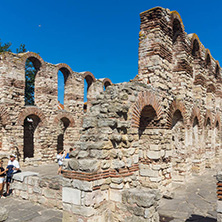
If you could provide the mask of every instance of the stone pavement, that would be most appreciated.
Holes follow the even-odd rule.
[[[23,200],[16,198],[12,196],[10,196],[4,199],[0,199],[0,207],[5,207],[9,212],[9,216],[6,222],[23,222],[27,221],[32,222],[61,222],[62,220],[62,211],[56,210],[42,206],[42,205],[31,203],[31,202],[27,200]],[[41,177],[53,178],[58,177],[58,179],[62,177],[58,175],[57,174],[58,164],[54,163],[50,164],[44,165],[41,165],[36,167],[30,166],[26,167],[22,167],[22,172],[27,171],[38,172]]]
[[[177,187],[174,191],[174,199],[161,199],[160,205],[159,212],[161,216],[161,222],[169,222],[167,221],[176,222],[188,221],[199,222],[216,222],[216,200],[217,202],[216,193],[216,170],[206,169],[206,171],[203,175],[199,175],[192,178],[189,182],[184,185],[177,186]]]
[[[62,222],[62,211],[50,209],[46,207],[35,204],[32,203],[26,200],[20,200],[11,196],[8,197],[4,199],[0,198],[0,206],[5,208],[9,211],[9,215],[7,220],[5,221],[8,222],[58,222]]]
[[[52,163],[48,164],[35,166],[30,166],[22,167],[21,170],[23,171],[27,171],[38,172],[40,176],[41,176],[45,177],[43,176],[53,177],[58,176],[57,172],[58,168],[58,164],[56,163]]]

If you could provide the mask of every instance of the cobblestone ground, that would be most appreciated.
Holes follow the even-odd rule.
[[[161,216],[161,222],[169,222],[167,221],[176,222],[180,222],[184,221],[191,222],[189,221],[196,222],[216,222],[216,179],[215,174],[216,176],[216,170],[208,169],[204,174],[200,176],[196,176],[187,183],[188,184],[178,186],[174,191],[174,198],[170,200],[171,199],[162,199],[160,205],[159,212]]]
[[[0,206],[4,207],[9,211],[9,215],[7,220],[5,221],[8,222],[62,222],[62,211],[50,209],[36,204],[34,204],[26,200],[19,200],[13,197],[10,196],[4,199],[0,199]]]

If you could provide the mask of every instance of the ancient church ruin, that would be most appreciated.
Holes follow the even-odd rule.
[[[141,22],[139,36],[139,50],[138,75],[129,83],[112,84],[109,79],[96,80],[90,72],[79,73],[73,72],[69,66],[65,64],[52,65],[43,61],[39,55],[30,52],[22,54],[2,53],[0,57],[1,101],[0,115],[1,119],[0,150],[7,153],[15,149],[20,155],[21,161],[28,157],[31,161],[46,162],[52,160],[58,148],[58,144],[68,150],[71,146],[76,148],[68,165],[64,170],[63,199],[64,221],[159,221],[157,207],[161,194],[170,190],[174,182],[184,182],[197,173],[203,173],[206,168],[214,167],[221,157],[221,132],[222,98],[221,89],[222,83],[221,68],[219,64],[204,47],[196,34],[186,34],[182,20],[178,12],[156,7],[140,14]],[[31,60],[37,70],[35,81],[35,106],[25,106],[24,102],[25,80],[25,63],[27,59]],[[57,109],[57,73],[60,69],[63,73],[65,82],[64,110]],[[85,112],[83,98],[84,78],[88,84],[88,100]]]

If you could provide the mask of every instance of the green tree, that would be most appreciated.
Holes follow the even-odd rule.
[[[26,60],[25,69],[25,81],[26,79],[25,88],[25,105],[34,105],[34,86],[35,80],[36,70],[32,62],[28,59]],[[21,44],[19,48],[16,49],[16,53],[23,53],[27,51],[25,45],[23,44]]]
[[[34,86],[36,70],[32,62],[28,59],[26,60],[25,69],[25,81],[26,79],[25,86],[25,105],[34,105]],[[10,48],[12,44],[10,42],[6,43],[2,43],[0,38],[0,53],[3,52],[12,52],[12,50]],[[20,48],[16,48],[16,53],[23,53],[27,51],[25,45],[26,44],[22,44],[18,47]]]
[[[10,42],[8,43],[2,43],[1,38],[0,41],[0,52],[8,52],[6,51],[11,52],[11,49],[10,48],[12,44]]]

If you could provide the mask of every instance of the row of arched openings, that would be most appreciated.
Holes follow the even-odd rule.
[[[29,57],[26,61],[25,66],[25,105],[35,105],[35,80],[36,76],[40,70],[41,68],[41,63],[37,58],[33,57]],[[58,103],[58,109],[64,109],[64,101],[65,93],[67,86],[67,81],[70,75],[70,71],[67,68],[63,67],[58,70],[57,77],[58,80],[57,83],[58,97],[57,95]],[[91,92],[92,85],[95,80],[96,79],[91,76],[93,75],[85,75],[84,80],[84,105],[83,109],[86,110],[87,102],[92,96],[93,92]],[[110,84],[111,86],[110,81],[105,81],[103,85],[103,89],[105,92],[105,90]]]
[[[32,114],[32,115],[27,116],[24,121],[24,132],[23,151],[24,161],[26,157],[31,158],[33,158],[35,153],[36,148],[41,146],[39,143],[40,135],[41,133],[38,127],[40,122],[41,122],[40,118],[36,115]],[[65,149],[64,148],[64,142],[66,139],[66,131],[70,124],[70,120],[68,118],[64,117],[60,119],[58,128],[57,133],[57,140],[56,151],[62,152],[61,151]]]
[[[172,20],[173,18],[172,27],[172,40],[173,46],[174,46],[177,53],[178,53],[179,50],[181,50],[178,46],[182,48],[183,51],[186,51],[185,44],[185,34],[181,18],[179,17],[177,13],[172,13]],[[201,57],[201,49],[199,40],[196,34],[194,34],[192,35],[191,44],[191,54],[195,60]],[[206,51],[205,64],[206,68],[210,68],[211,66],[211,56],[209,50]],[[215,69],[213,72],[216,79],[220,76],[220,67],[217,61],[215,68]]]

